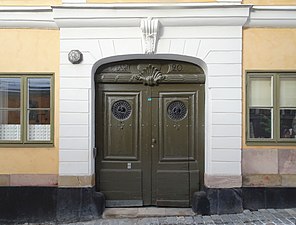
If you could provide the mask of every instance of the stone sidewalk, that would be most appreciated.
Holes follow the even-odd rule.
[[[211,215],[213,216],[190,215],[176,216],[163,216],[159,215],[150,217],[142,217],[138,214],[137,218],[122,218],[118,219],[110,218],[105,218],[93,221],[86,222],[72,223],[69,224],[76,225],[192,225],[210,224],[213,225],[217,224],[221,225],[224,224],[231,225],[229,224],[236,225],[249,224],[255,225],[260,224],[271,225],[278,224],[276,225],[296,224],[296,208],[292,209],[264,209],[257,211],[253,211],[245,210],[243,213],[239,214]]]

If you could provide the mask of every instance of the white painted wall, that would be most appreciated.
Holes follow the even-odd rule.
[[[205,170],[208,175],[241,175],[241,132],[242,120],[241,97],[242,30],[241,26],[188,26],[186,27],[161,27],[159,40],[157,46],[156,54],[176,54],[198,58],[204,61],[207,65],[206,80],[206,103],[205,107],[206,115],[206,128]],[[94,84],[91,72],[94,63],[101,59],[111,56],[133,54],[143,54],[141,31],[139,27],[107,27],[91,28],[61,28],[61,68],[60,127],[60,175],[90,175],[94,173],[94,160],[92,154],[92,148],[94,144]],[[73,65],[67,60],[67,53],[73,49],[78,49],[83,53],[84,59],[81,64]]]

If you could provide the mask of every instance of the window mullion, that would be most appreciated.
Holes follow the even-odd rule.
[[[27,141],[27,121],[28,105],[28,98],[27,81],[27,76],[24,76],[23,79],[23,106],[24,104],[23,109],[23,133],[22,131],[23,137],[23,142],[26,143]]]
[[[50,77],[50,115],[51,119],[50,128],[51,132],[50,134],[51,138],[51,142],[54,142],[54,120],[55,122],[54,113],[54,98],[55,100],[54,91],[54,77],[52,77],[54,76]]]
[[[274,83],[273,87],[274,91],[273,97],[274,111],[274,138],[278,143],[280,135],[279,129],[280,125],[280,111],[279,107],[280,103],[279,102],[280,99],[279,92],[280,87],[279,83],[280,79],[279,78],[279,74],[274,74]]]

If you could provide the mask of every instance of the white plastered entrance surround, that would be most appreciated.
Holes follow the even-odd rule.
[[[242,27],[296,27],[296,6],[262,6],[242,5],[240,0],[220,0],[215,3],[136,4],[86,4],[86,0],[63,0],[63,5],[47,7],[20,7],[6,6],[0,7],[0,28],[60,29],[60,120],[59,173],[60,177],[91,177],[94,173],[94,157],[93,153],[94,141],[94,72],[98,65],[107,62],[136,57],[152,57],[147,52],[154,52],[153,57],[158,58],[178,59],[192,62],[202,66],[206,73],[206,96],[205,109],[206,113],[205,130],[205,184],[209,187],[217,187],[224,188],[241,186],[242,93]],[[149,18],[158,24],[157,32],[148,35],[156,40],[155,45],[143,39],[143,35],[148,32],[140,25]],[[74,49],[80,50],[83,54],[83,61],[79,64],[73,65],[68,60],[68,52]],[[82,183],[78,180],[77,186],[91,185],[91,181]]]
[[[94,73],[99,64],[125,59],[150,58],[176,59],[194,62],[202,67],[206,73],[206,97],[205,110],[206,114],[205,131],[205,171],[206,177],[205,184],[210,187],[217,186],[215,179],[224,180],[218,187],[241,187],[241,146],[242,114],[241,76],[242,52],[242,27],[247,20],[249,13],[249,6],[228,4],[224,5],[218,4],[184,4],[164,5],[158,4],[148,5],[135,4],[131,5],[91,6],[72,5],[53,8],[55,19],[60,29],[61,40],[60,105],[60,176],[85,176],[94,174],[94,158],[92,152],[94,145]],[[84,54],[82,64],[74,65],[68,61],[68,52],[76,48]],[[149,28],[143,28],[145,23],[152,31],[147,39],[143,38]],[[144,53],[154,53],[153,56]]]
[[[61,107],[60,114],[60,176],[90,176],[94,174],[94,159],[92,150],[94,146],[94,74],[97,67],[105,62],[141,57],[145,58],[150,57],[147,53],[153,53],[153,58],[163,58],[189,61],[200,65],[206,72],[205,106],[205,186],[219,188],[241,187],[242,181],[241,168],[242,112],[242,32],[243,26],[284,26],[288,27],[295,26],[295,8],[291,7],[265,8],[234,3],[221,3],[149,4],[119,4],[103,5],[75,4],[53,7],[54,21],[60,29],[61,41],[60,103]],[[73,49],[79,49],[83,54],[84,59],[80,65],[72,65],[67,58],[68,52]]]

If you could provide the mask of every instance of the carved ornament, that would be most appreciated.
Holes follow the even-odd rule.
[[[142,33],[143,45],[144,49],[143,49],[145,54],[154,54],[156,50],[156,44],[158,36],[158,29],[159,23],[158,19],[148,18],[146,19],[142,19],[140,29],[141,27]]]
[[[159,82],[166,79],[166,76],[161,73],[158,69],[150,64],[148,66],[141,71],[138,75],[134,75],[132,78],[143,82],[143,84],[150,86],[158,85]]]

